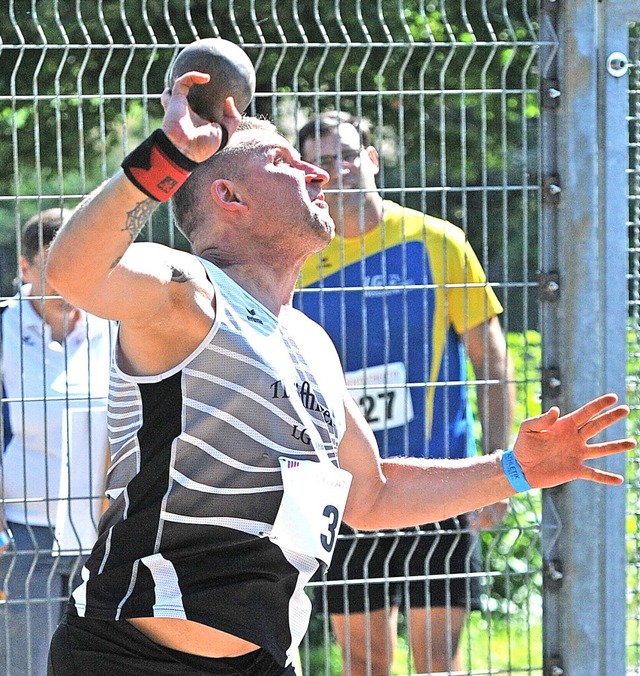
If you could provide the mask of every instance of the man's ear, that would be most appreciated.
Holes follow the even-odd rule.
[[[370,160],[375,168],[375,174],[377,175],[379,171],[379,157],[378,152],[375,147],[370,145],[366,149],[367,154]]]
[[[247,206],[238,190],[238,186],[232,181],[224,179],[218,179],[213,182],[210,187],[211,198],[218,207],[222,209],[236,211],[246,209]]]
[[[19,263],[19,269],[20,279],[23,280],[28,276],[30,268],[30,264],[25,256],[20,256]]]

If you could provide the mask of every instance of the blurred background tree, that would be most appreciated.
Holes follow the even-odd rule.
[[[123,154],[158,124],[162,113],[159,100],[172,60],[182,46],[200,37],[223,37],[243,45],[257,68],[257,94],[250,112],[268,115],[294,141],[296,129],[314,112],[335,107],[369,118],[375,130],[374,144],[382,151],[381,186],[387,196],[463,226],[508,308],[507,329],[536,328],[535,303],[528,302],[528,271],[537,269],[537,203],[538,199],[536,30],[534,0],[515,3],[406,0],[321,2],[317,0],[277,3],[272,0],[235,0],[231,4],[206,0],[165,0],[161,3],[113,2],[79,3],[75,0],[14,0],[0,9],[0,161],[5,170],[0,178],[0,283],[3,295],[10,292],[15,269],[18,225],[38,209],[63,201],[70,207],[115,169]],[[188,244],[170,227],[168,210],[162,209],[155,217],[145,236],[184,248]]]

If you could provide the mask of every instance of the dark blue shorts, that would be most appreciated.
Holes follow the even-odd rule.
[[[260,649],[243,656],[232,658],[206,658],[166,648],[152,641],[125,620],[115,621],[80,618],[72,611],[68,611],[54,633],[49,653],[48,676],[138,676],[150,675],[193,676],[199,674],[212,674],[222,676],[296,676],[292,666],[285,668],[278,664],[266,650]]]

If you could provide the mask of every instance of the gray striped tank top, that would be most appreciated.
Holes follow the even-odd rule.
[[[276,317],[213,264],[201,260],[216,290],[216,320],[205,340],[181,365],[155,377],[130,377],[113,364],[109,398],[109,427],[112,461],[107,484],[110,505],[101,521],[98,540],[83,572],[85,581],[72,595],[77,614],[102,620],[152,616],[190,619],[233,634],[266,648],[284,666],[306,632],[311,606],[303,588],[320,565],[315,558],[277,546],[268,537],[282,498],[283,486],[279,458],[318,461],[320,455],[337,465],[337,448],[344,431],[344,379],[336,351],[322,328],[289,306]]]

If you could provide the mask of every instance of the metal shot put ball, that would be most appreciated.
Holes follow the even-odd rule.
[[[196,84],[191,87],[188,96],[188,101],[191,108],[197,115],[211,122],[221,122],[223,118],[223,104],[227,97],[232,96],[239,112],[243,113],[249,105],[255,91],[256,77],[252,62],[246,54],[238,45],[220,38],[208,38],[195,41],[183,49],[175,59],[171,72],[171,85],[183,74],[190,71],[204,72],[211,76],[207,84]]]

